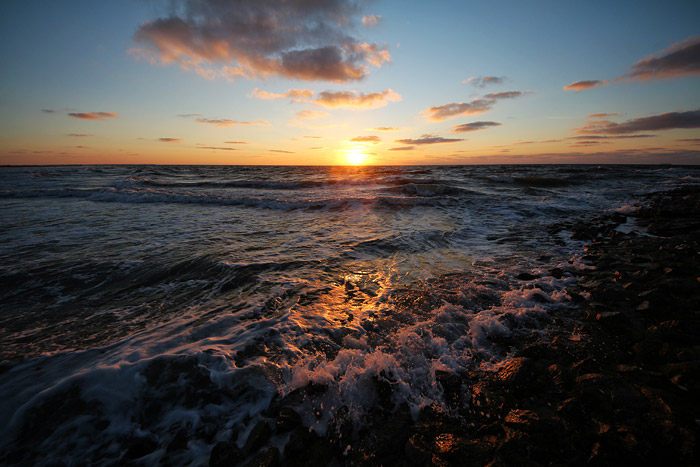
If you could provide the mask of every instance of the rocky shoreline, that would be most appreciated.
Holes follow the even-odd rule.
[[[700,187],[688,187],[678,190],[650,195],[646,207],[628,215],[617,213],[576,224],[553,226],[551,234],[572,230],[572,238],[588,242],[586,261],[594,268],[578,271],[579,281],[567,291],[579,309],[552,318],[547,342],[522,341],[517,336],[503,344],[517,350],[511,362],[496,372],[476,370],[459,375],[445,373],[436,375],[450,410],[426,406],[414,422],[407,406],[391,407],[391,380],[377,378],[376,389],[383,403],[365,430],[354,434],[352,422],[341,408],[329,423],[327,435],[321,438],[301,424],[301,416],[280,402],[269,411],[270,420],[257,423],[242,449],[233,441],[217,443],[211,454],[210,466],[236,465],[245,459],[253,466],[288,465],[410,465],[517,466],[540,465],[700,465],[700,230]],[[264,447],[274,432],[290,434],[284,448]]]

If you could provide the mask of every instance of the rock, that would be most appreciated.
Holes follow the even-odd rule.
[[[443,389],[444,401],[451,405],[455,405],[460,403],[463,395],[462,382],[461,378],[457,375],[444,371],[437,370],[435,373],[436,381],[440,384]]]
[[[276,420],[276,431],[281,433],[290,431],[302,424],[301,416],[297,412],[292,409],[287,407],[282,407],[278,412]]]
[[[138,459],[147,455],[151,453],[157,449],[158,445],[153,439],[149,438],[134,438],[129,444],[129,446],[122,460],[133,460]]]
[[[342,453],[350,443],[352,439],[353,426],[352,421],[349,416],[349,410],[347,406],[343,406],[332,417],[328,424],[326,436],[331,445],[338,453]]]
[[[249,455],[256,451],[265,444],[270,437],[272,433],[269,423],[265,420],[261,420],[252,429],[246,441],[243,451],[246,455]]]
[[[272,467],[278,465],[280,455],[279,451],[276,447],[272,447],[265,450],[254,457],[251,461],[246,464],[246,467]]]
[[[556,279],[561,279],[563,276],[563,270],[560,268],[553,268],[550,272],[551,275]]]
[[[243,453],[233,441],[223,441],[216,444],[212,449],[209,462],[209,467],[226,467],[240,464],[244,457]]]
[[[533,280],[538,278],[539,276],[534,275],[529,273],[524,272],[522,273],[521,273],[516,276],[518,280],[524,281],[528,281]]]
[[[303,426],[299,426],[291,431],[289,439],[285,447],[284,452],[285,458],[292,459],[298,459],[305,456],[307,454],[306,450],[308,446],[312,445],[319,437],[311,430],[307,427]]]

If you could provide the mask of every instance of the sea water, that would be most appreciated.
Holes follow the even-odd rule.
[[[586,267],[584,245],[560,227],[608,212],[628,212],[644,200],[644,194],[700,181],[700,169],[691,167],[611,166],[242,167],[238,166],[59,166],[0,168],[0,436],[4,452],[32,451],[16,457],[40,466],[54,462],[108,464],[118,462],[134,438],[148,439],[153,445],[143,462],[206,465],[214,443],[232,438],[242,444],[250,430],[278,400],[300,412],[305,425],[323,435],[329,419],[344,406],[358,427],[381,401],[376,382],[381,378],[392,385],[390,405],[407,404],[414,417],[427,405],[444,405],[443,391],[435,372],[459,373],[476,368],[494,370],[507,363],[513,350],[497,342],[515,333],[545,340],[550,318],[575,307],[565,288],[576,283],[576,271]],[[176,454],[167,450],[177,435],[188,440]]]

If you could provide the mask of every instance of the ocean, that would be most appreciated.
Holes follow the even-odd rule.
[[[213,445],[229,439],[243,448],[253,428],[280,406],[299,412],[303,424],[321,436],[341,409],[359,433],[378,408],[405,407],[415,419],[425,406],[445,407],[445,386],[436,375],[457,374],[475,368],[495,370],[508,363],[514,351],[506,342],[514,334],[545,342],[551,319],[576,307],[566,289],[577,282],[577,272],[588,267],[584,241],[573,239],[567,227],[603,213],[627,213],[644,203],[645,194],[700,182],[700,167],[547,165],[541,166],[293,167],[241,166],[73,166],[0,168],[0,437],[6,463],[115,465],[127,457],[146,464],[207,465]],[[274,432],[265,443],[283,449],[289,434]],[[631,218],[618,228],[646,234]]]

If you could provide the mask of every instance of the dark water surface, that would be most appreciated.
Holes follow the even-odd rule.
[[[337,409],[346,405],[357,426],[379,401],[377,377],[392,382],[391,404],[408,404],[414,416],[426,405],[443,403],[443,391],[435,372],[457,373],[470,368],[499,368],[511,355],[493,342],[514,332],[545,336],[547,317],[573,306],[564,288],[576,281],[575,269],[585,268],[583,244],[549,227],[611,211],[630,211],[646,193],[700,181],[700,169],[685,167],[618,166],[305,167],[85,166],[0,168],[0,418],[5,449],[40,438],[33,464],[53,462],[111,464],[119,461],[133,436],[151,440],[144,462],[207,465],[212,445],[233,435],[242,443],[272,402],[284,397],[320,435]],[[189,440],[178,451],[167,450],[178,434]],[[311,384],[324,390],[292,398]]]

